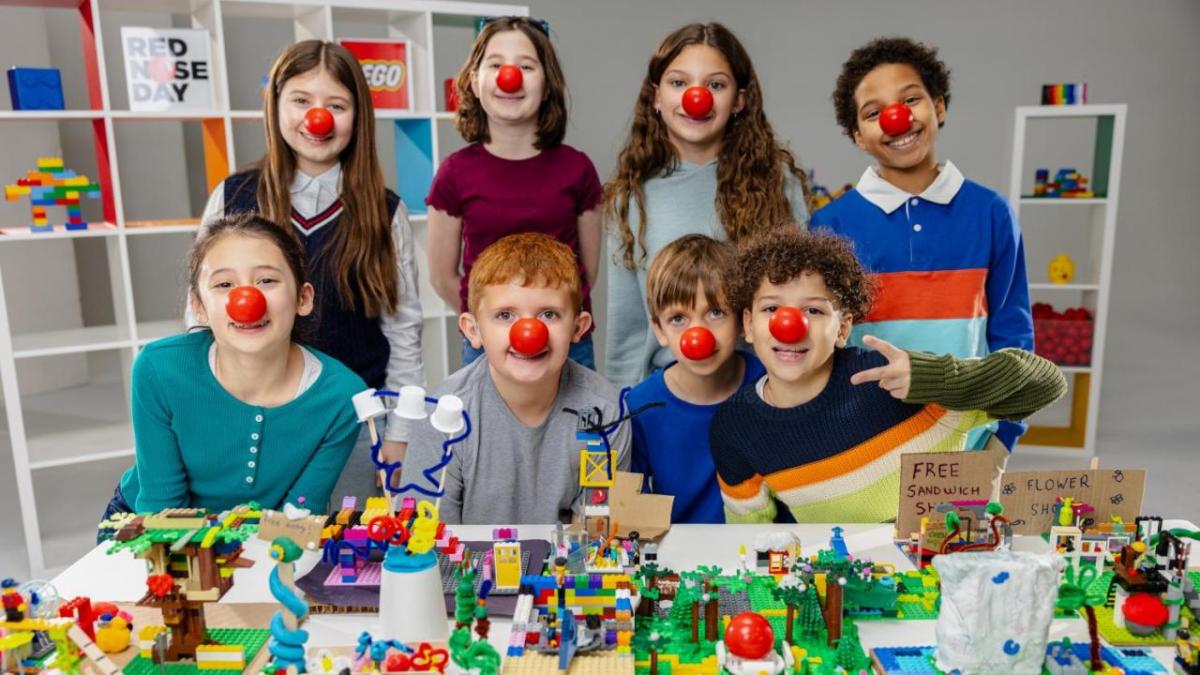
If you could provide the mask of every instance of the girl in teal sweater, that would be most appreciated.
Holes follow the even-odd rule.
[[[140,351],[132,369],[132,409],[136,462],[123,476],[104,516],[123,511],[151,512],[170,507],[202,507],[217,511],[254,500],[266,508],[280,508],[284,502],[307,503],[316,511],[324,509],[358,434],[358,424],[350,397],[366,388],[360,377],[336,360],[300,345],[294,335],[296,318],[313,313],[313,286],[305,281],[303,254],[294,236],[259,216],[239,216],[216,221],[194,241],[188,259],[189,300],[202,328],[153,342]]]

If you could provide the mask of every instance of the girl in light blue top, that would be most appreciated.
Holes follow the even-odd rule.
[[[604,370],[609,380],[619,387],[637,383],[670,360],[670,352],[658,345],[650,326],[646,302],[646,265],[666,244],[686,234],[702,234],[735,242],[764,228],[807,223],[806,183],[792,153],[777,141],[765,114],[762,92],[749,55],[734,34],[720,23],[697,23],[681,27],[666,37],[652,58],[635,105],[633,122],[614,177],[606,187],[606,213],[610,223],[606,346]]]

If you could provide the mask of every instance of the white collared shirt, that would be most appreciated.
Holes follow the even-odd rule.
[[[310,218],[323,212],[327,209],[339,198],[341,191],[342,168],[340,162],[318,176],[310,177],[297,169],[289,190],[292,207],[302,216]]]
[[[380,319],[381,330],[389,343],[390,350],[386,381],[387,388],[394,391],[405,385],[425,385],[421,340],[423,317],[419,294],[415,239],[405,204],[400,202],[391,222],[396,250],[400,284],[400,302],[395,313],[383,313]],[[325,212],[341,195],[342,170],[340,164],[314,178],[297,171],[289,190],[293,208],[300,216],[311,218]],[[224,215],[224,182],[213,189],[201,219],[201,231],[214,220]],[[405,423],[388,423],[384,436],[388,440],[405,441],[409,432]],[[197,324],[190,302],[185,304],[185,324],[190,327]]]
[[[933,183],[917,196],[904,191],[882,178],[875,167],[867,167],[855,188],[862,197],[888,214],[893,212],[907,201],[914,198],[921,199],[944,205],[949,204],[959,192],[965,180],[962,174],[952,162],[946,160],[939,168],[939,172]]]

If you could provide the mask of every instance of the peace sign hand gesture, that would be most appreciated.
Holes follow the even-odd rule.
[[[889,361],[886,365],[862,371],[854,374],[851,378],[851,383],[857,385],[869,382],[878,382],[880,387],[886,390],[895,398],[903,400],[908,396],[911,380],[911,362],[907,352],[885,341],[873,336],[865,336],[862,342],[882,354]]]

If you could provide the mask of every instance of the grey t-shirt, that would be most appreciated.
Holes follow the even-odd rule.
[[[482,357],[447,378],[431,395],[454,394],[462,398],[473,426],[469,438],[455,446],[445,477],[445,493],[439,508],[440,519],[448,523],[487,524],[543,524],[569,520],[579,495],[579,461],[585,442],[576,439],[577,416],[563,412],[563,408],[586,411],[599,407],[605,423],[618,417],[618,393],[602,376],[568,359],[561,375],[558,394],[545,421],[539,427],[528,427],[515,418],[494,385],[486,357]],[[445,436],[426,423],[414,423],[402,471],[402,484],[414,483],[427,489],[434,489],[422,472],[440,461]],[[618,454],[618,469],[628,470],[630,442],[629,422],[624,422],[608,438]],[[421,500],[431,500],[412,491]]]

